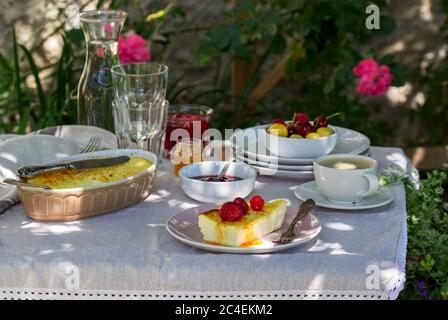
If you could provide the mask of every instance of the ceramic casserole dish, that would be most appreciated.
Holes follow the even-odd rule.
[[[92,186],[63,189],[46,189],[24,186],[17,187],[19,197],[29,217],[37,220],[46,221],[68,221],[81,219],[114,211],[138,202],[144,199],[150,195],[153,181],[158,164],[158,159],[156,155],[148,151],[129,149],[118,149],[112,150],[99,151],[67,157],[58,161],[80,160],[84,159],[113,157],[126,155],[130,157],[140,157],[148,160],[152,162],[151,166],[136,175],[117,181]]]

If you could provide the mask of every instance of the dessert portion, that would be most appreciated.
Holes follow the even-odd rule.
[[[312,122],[306,113],[300,112],[294,114],[293,121],[287,124],[283,119],[276,119],[272,125],[268,129],[267,127],[267,132],[272,135],[275,135],[280,137],[284,137],[300,139],[306,138],[309,139],[325,137],[332,135],[334,133],[332,129],[328,127],[328,120],[334,116],[338,115],[338,113],[331,115],[327,117],[323,115],[318,115]]]
[[[99,168],[79,170],[67,169],[46,172],[27,178],[26,182],[34,184],[44,185],[54,189],[61,189],[82,187],[86,187],[113,182],[137,175],[151,166],[152,162],[146,159],[139,157],[131,157],[129,161],[117,165]]]
[[[229,246],[248,246],[256,244],[261,237],[278,229],[282,226],[286,211],[288,202],[282,199],[275,200],[265,203],[264,199],[257,195],[251,198],[249,205],[243,198],[237,198],[233,201],[224,203],[219,209],[215,209],[199,214],[199,227],[205,241],[217,244]]]

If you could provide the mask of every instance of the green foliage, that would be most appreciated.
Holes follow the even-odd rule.
[[[45,127],[64,123],[71,124],[76,123],[76,90],[79,71],[75,71],[74,62],[75,58],[72,47],[77,43],[69,41],[63,34],[63,44],[62,53],[57,63],[44,68],[50,71],[47,77],[43,76],[34,59],[30,50],[16,42],[15,30],[13,36],[12,61],[0,54],[0,115],[3,119],[0,125],[0,132],[10,132],[23,133]],[[33,88],[29,87],[29,83],[34,83]],[[47,89],[43,85],[44,80],[47,84]],[[32,81],[27,81],[27,77],[31,77]],[[72,32],[68,33],[73,36]]]
[[[412,138],[409,144],[414,146],[423,145],[448,145],[448,136],[445,131],[448,125],[448,85],[447,81],[448,67],[448,61],[444,57],[441,62],[432,61],[424,71],[420,70],[416,70],[410,75],[411,80],[415,86],[421,90],[425,97],[425,101],[414,110],[410,110],[408,115],[412,121],[417,125],[422,125],[423,129],[420,135]],[[448,19],[445,18],[440,30],[440,32],[446,42],[448,39]],[[445,17],[448,15],[448,0],[440,0],[440,4]]]
[[[406,270],[406,287],[400,295],[400,299],[448,299],[448,203],[445,194],[448,183],[448,164],[443,169],[429,173],[427,179],[421,179],[418,187],[407,177],[397,177],[385,176],[388,183],[402,181],[406,190],[408,233],[407,263]]]
[[[355,82],[351,69],[363,58],[370,56],[378,58],[374,52],[360,52],[360,48],[368,41],[371,36],[380,31],[368,30],[364,27],[365,9],[371,1],[329,1],[321,0],[299,1],[255,1],[245,0],[226,13],[225,19],[212,25],[199,45],[196,56],[200,65],[206,64],[225,54],[252,63],[257,46],[265,49],[241,96],[236,98],[234,113],[242,112],[243,116],[233,117],[236,122],[233,126],[245,125],[244,119],[251,119],[251,123],[268,121],[275,117],[290,118],[293,112],[305,111],[315,115],[323,113],[328,114],[339,111],[342,115],[336,123],[363,131],[371,137],[375,144],[386,143],[392,127],[384,122],[373,121],[370,115],[376,111],[376,107],[363,104],[353,95]],[[289,83],[296,83],[294,90],[294,97],[287,97],[282,101],[283,106],[277,110],[270,110],[272,114],[270,118],[266,118],[265,106],[262,101],[256,110],[242,109],[260,77],[261,71],[275,56],[284,54],[288,50],[292,51],[291,57],[287,63],[286,68]],[[403,83],[404,66],[395,63],[388,55],[388,62],[395,73],[396,84]],[[381,33],[392,33],[395,25],[392,18],[385,15],[381,17],[383,25]],[[380,0],[377,4],[384,8],[385,2]]]
[[[386,144],[393,125],[371,119],[371,115],[379,109],[379,105],[368,105],[358,100],[358,95],[354,94],[355,80],[351,71],[360,59],[370,56],[383,59],[394,71],[394,84],[398,85],[404,82],[404,66],[395,63],[392,56],[378,57],[375,52],[361,50],[373,34],[393,32],[394,26],[393,19],[385,15],[381,16],[383,28],[379,31],[364,28],[366,6],[370,4],[369,0],[347,1],[309,0],[288,1],[282,0],[243,0],[233,7],[227,7],[221,18],[210,24],[198,25],[195,17],[213,1],[204,1],[192,12],[186,12],[180,3],[160,1],[143,2],[130,0],[112,0],[108,6],[112,9],[120,9],[132,12],[126,23],[124,32],[134,31],[151,40],[151,49],[156,60],[167,63],[172,52],[172,45],[180,34],[187,32],[197,41],[195,56],[198,68],[214,69],[213,77],[196,80],[188,76],[188,70],[171,69],[168,97],[172,103],[183,102],[211,105],[216,111],[215,124],[218,128],[239,127],[250,124],[269,121],[274,117],[290,118],[292,113],[299,110],[309,112],[313,115],[342,112],[334,123],[362,131],[371,137],[373,143]],[[0,99],[9,95],[8,110],[14,114],[0,130],[22,132],[57,123],[74,123],[76,84],[83,57],[83,36],[81,30],[71,30],[64,38],[64,51],[51,76],[50,94],[46,93],[39,78],[40,71],[33,62],[32,54],[26,48],[18,46],[16,64],[12,64],[14,79],[23,78],[14,82],[15,87],[0,91]],[[248,99],[259,81],[275,60],[291,50],[291,56],[286,65],[287,83],[294,86],[294,96],[289,96],[280,91],[276,109],[266,112],[266,101],[261,101],[254,107],[248,107]],[[228,81],[231,76],[230,63],[236,59],[255,64],[245,86],[238,96],[234,96]],[[18,62],[32,75],[36,87],[31,90],[26,86]],[[376,1],[381,8],[385,8],[385,1]],[[99,1],[99,7],[107,2]],[[17,98],[11,101],[11,93]],[[4,77],[8,76],[6,67]]]
[[[419,83],[426,98],[425,102],[414,110],[409,111],[410,119],[421,123],[423,127],[422,134],[409,143],[413,145],[444,145],[448,144],[448,137],[446,133],[446,129],[448,124],[448,86],[447,82],[448,66],[448,61],[443,61],[440,66],[429,66],[429,70],[424,74],[419,74],[415,75],[416,82]]]

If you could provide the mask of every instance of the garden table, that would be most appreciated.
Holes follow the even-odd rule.
[[[46,298],[71,299],[75,298],[186,299],[241,298],[276,299],[395,299],[402,288],[405,277],[405,260],[407,239],[405,193],[401,185],[391,186],[395,200],[384,207],[361,211],[347,212],[318,208],[314,212],[323,226],[321,233],[311,242],[303,246],[277,253],[251,255],[215,254],[190,247],[172,238],[164,227],[170,216],[182,210],[200,205],[183,193],[168,161],[164,160],[157,174],[152,194],[144,201],[113,213],[73,222],[39,222],[29,219],[20,203],[0,215],[0,298]],[[302,181],[259,176],[254,191],[267,199],[288,198],[294,207],[300,204],[293,191]],[[413,169],[401,149],[371,147],[372,156],[379,161],[380,170],[394,163],[407,170]]]

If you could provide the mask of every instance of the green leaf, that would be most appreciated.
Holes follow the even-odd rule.
[[[13,50],[14,72],[14,86],[16,95],[15,96],[15,103],[17,108],[19,112],[19,133],[25,133],[26,125],[24,107],[22,103],[22,97],[20,67],[19,61],[18,48],[16,36],[15,27],[13,27]]]
[[[391,71],[393,75],[392,85],[397,87],[402,86],[404,85],[407,79],[407,68],[405,65],[401,64],[394,64],[390,66]]]
[[[297,67],[297,64],[296,59],[292,58],[289,58],[285,66],[285,74],[286,78],[290,78],[296,71]]]
[[[46,95],[43,90],[40,79],[39,72],[39,71],[32,56],[30,52],[27,48],[22,45],[19,45],[23,52],[33,75],[36,85],[36,89],[38,94],[41,111],[41,114],[46,115],[47,113],[47,102]]]
[[[73,43],[76,45],[80,45],[82,44],[84,40],[84,36],[82,30],[80,29],[72,29],[66,32],[66,34],[67,38]]]
[[[394,18],[390,17],[391,16],[382,15],[380,18],[380,29],[377,31],[382,35],[388,35],[394,32],[396,28],[396,24]]]
[[[273,38],[271,46],[272,48],[272,52],[275,54],[282,54],[286,50],[287,44],[285,36],[282,34],[278,34]]]
[[[11,65],[10,64],[8,60],[0,53],[0,66],[2,70],[0,70],[2,72],[6,71],[4,70],[12,71]]]
[[[251,12],[253,9],[254,11],[254,2],[253,4],[252,0],[241,0],[235,7],[234,9],[235,13],[239,14],[244,13]]]

